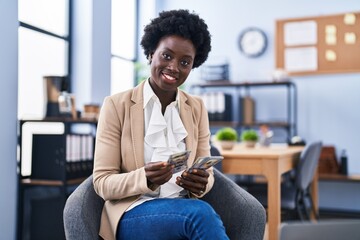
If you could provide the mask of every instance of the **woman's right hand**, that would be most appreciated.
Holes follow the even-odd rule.
[[[173,165],[171,165],[166,162],[150,162],[145,165],[145,171],[148,182],[152,184],[161,185],[169,181],[172,177]]]

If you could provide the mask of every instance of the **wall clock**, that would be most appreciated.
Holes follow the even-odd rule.
[[[267,47],[267,37],[265,33],[265,32],[258,28],[252,27],[244,30],[240,35],[238,43],[239,45],[240,51],[249,57],[257,57],[263,54],[265,51]]]

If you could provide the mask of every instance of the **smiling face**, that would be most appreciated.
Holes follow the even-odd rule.
[[[151,66],[151,73],[150,84],[156,94],[160,99],[166,96],[170,96],[174,97],[178,87],[185,82],[192,68],[196,52],[196,50],[193,44],[190,40],[174,35],[170,36],[167,36],[161,39],[155,51],[152,55]]]

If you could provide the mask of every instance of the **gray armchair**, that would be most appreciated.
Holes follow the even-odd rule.
[[[264,233],[266,221],[266,215],[265,210],[259,202],[251,195],[237,185],[216,169],[214,169],[215,182],[212,189],[203,199],[213,206],[215,210],[220,216],[225,226],[227,234],[230,239],[253,240],[262,240]],[[98,196],[93,189],[92,176],[89,176],[69,197],[65,205],[63,217],[64,221],[65,234],[67,240],[72,240],[87,239],[85,240],[99,239],[98,232],[99,232],[100,220],[102,209],[104,203],[103,199]]]

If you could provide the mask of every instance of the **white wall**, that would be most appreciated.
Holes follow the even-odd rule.
[[[72,67],[73,71],[72,90],[76,97],[76,108],[82,111],[84,104],[94,103],[98,104],[102,104],[104,97],[110,95],[111,76],[110,71],[111,47],[111,1],[97,1],[79,0],[74,2],[73,48],[73,60]]]
[[[273,0],[269,1],[259,0],[235,0],[213,1],[200,0],[196,1],[188,0],[174,0],[170,1],[162,0],[157,0],[158,10],[165,10],[183,8],[195,11],[207,22],[212,36],[212,51],[209,58],[220,56],[228,58],[230,65],[230,79],[235,82],[269,80],[275,66],[275,50],[274,46],[275,28],[275,21],[279,19],[314,16],[360,11],[360,1],[356,0],[340,1],[335,0],[319,1],[304,0],[300,1]],[[349,173],[360,173],[360,150],[359,146],[360,140],[359,128],[360,116],[359,106],[360,100],[360,73],[349,74],[320,75],[292,78],[298,88],[298,134],[309,142],[320,138],[325,145],[334,145],[339,155],[341,149],[347,149],[349,162]],[[237,41],[241,31],[250,26],[258,27],[264,30],[268,37],[269,45],[264,55],[254,59],[246,58],[238,49]],[[270,104],[274,101],[282,101],[271,95],[271,101],[261,101],[269,103],[257,109],[256,115],[265,118],[267,114],[277,113],[279,109],[276,104]],[[193,76],[188,80],[188,84],[197,80],[198,72],[194,71]]]
[[[91,92],[92,102],[98,103],[102,103],[104,97],[110,94],[111,78],[111,69],[110,65],[111,61],[111,1],[93,1],[93,30],[92,34],[93,44],[92,51],[93,55],[92,62],[93,62],[92,69],[92,90]]]
[[[138,31],[139,40],[138,47],[138,57],[140,62],[146,62],[147,64],[147,60],[144,55],[142,47],[140,46],[140,42],[144,32],[144,28],[150,21],[152,19],[157,15],[156,12],[156,5],[155,0],[139,0],[139,21],[138,26],[139,24]]]
[[[1,79],[0,110],[1,114],[0,121],[0,152],[1,156],[0,179],[0,239],[15,239],[16,213],[17,185],[16,164],[17,128],[17,73],[18,59],[17,54],[18,34],[17,1],[11,0],[0,0],[0,30],[1,34],[0,43],[0,73]]]
[[[91,101],[92,63],[92,57],[93,55],[91,51],[92,47],[92,9],[93,11],[92,1],[83,0],[73,1],[73,13],[74,11],[72,34],[72,46],[73,44],[72,53],[73,54],[72,61],[72,83],[71,87],[76,96],[76,103],[77,109],[82,110],[83,103],[88,103]]]

